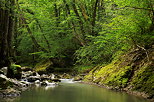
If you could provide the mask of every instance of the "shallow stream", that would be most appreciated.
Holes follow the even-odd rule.
[[[52,87],[54,86],[46,87],[32,87],[26,91],[22,93],[22,95],[21,96],[14,99],[0,99],[0,102],[151,102],[147,100],[139,97],[136,97],[132,95],[127,94],[123,92],[116,92],[102,88],[92,85],[83,84],[79,83],[66,83],[64,80],[64,83],[60,83],[60,85],[58,86]]]

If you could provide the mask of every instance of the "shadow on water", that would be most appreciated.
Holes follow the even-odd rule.
[[[59,86],[51,87],[32,87],[26,91],[22,93],[21,97],[18,97],[14,99],[10,100],[5,99],[0,101],[5,102],[149,102],[149,101],[142,98],[137,97],[130,95],[127,94],[123,92],[116,92],[102,88],[96,86],[83,84],[77,83],[65,83],[65,80],[64,83],[60,83],[60,85]]]

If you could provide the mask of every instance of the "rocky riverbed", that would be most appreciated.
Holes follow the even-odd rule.
[[[83,77],[79,76],[74,77],[70,75],[65,73],[61,74],[41,74],[41,75],[39,74],[35,71],[31,70],[31,68],[27,68],[23,67],[22,69],[21,67],[21,72],[17,74],[22,74],[18,76],[22,76],[17,80],[16,78],[10,78],[6,77],[7,73],[6,73],[7,68],[1,68],[6,70],[1,70],[0,77],[0,97],[13,97],[20,96],[21,92],[24,91],[33,85],[40,86],[57,86],[59,82],[63,81],[63,79],[71,79],[75,81],[79,81],[83,79]]]

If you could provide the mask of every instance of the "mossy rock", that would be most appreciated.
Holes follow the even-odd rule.
[[[9,69],[8,67],[8,70],[7,77],[12,78],[21,79],[22,73],[21,66],[20,65],[12,64],[11,65]]]
[[[61,78],[66,79],[71,79],[72,77],[72,76],[66,73],[65,72],[62,76],[61,74]]]
[[[50,60],[46,59],[48,60],[44,60],[37,64],[34,69],[36,72],[46,72],[48,68],[50,68],[53,64]]]
[[[5,79],[0,77],[0,89],[7,89],[9,87],[13,87],[13,83],[8,80]]]

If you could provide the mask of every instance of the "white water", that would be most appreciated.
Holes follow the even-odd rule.
[[[61,83],[76,83],[72,80],[74,79],[60,79],[61,81]]]

